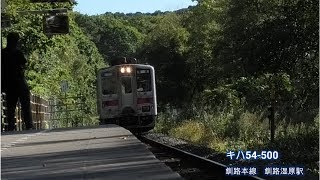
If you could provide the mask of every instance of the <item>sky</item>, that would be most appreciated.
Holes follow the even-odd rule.
[[[192,0],[75,0],[79,3],[73,10],[84,14],[91,15],[104,14],[105,12],[109,12],[116,13],[114,12],[127,13],[136,13],[134,12],[148,13],[146,12],[152,13],[158,10],[163,11],[172,11],[184,8],[186,8],[191,5],[196,5],[196,2],[192,2]]]

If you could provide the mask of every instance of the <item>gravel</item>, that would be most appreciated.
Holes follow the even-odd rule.
[[[203,169],[199,169],[195,165],[195,164],[189,162],[189,161],[177,156],[176,155],[166,151],[164,151],[160,148],[152,146],[151,146],[147,144],[148,149],[162,162],[164,163],[174,171],[181,175],[182,178],[186,180],[216,180],[225,179],[219,174],[208,172]],[[148,134],[144,134],[143,136],[166,145],[173,146],[179,149],[181,149],[189,152],[193,151],[194,153],[195,151],[202,152],[202,154],[206,154],[210,152],[209,151],[205,152],[203,148],[192,146],[185,141],[180,139],[169,137],[165,135],[161,134],[154,133],[150,133]]]
[[[149,133],[145,135],[145,136],[158,142],[163,143],[167,145],[172,146],[177,148],[197,155],[223,164],[231,164],[230,159],[229,161],[224,153],[217,152],[212,149],[205,147],[206,146],[195,145],[191,143],[181,139],[170,137],[167,135],[159,133]]]

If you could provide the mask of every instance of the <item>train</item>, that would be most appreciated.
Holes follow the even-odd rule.
[[[138,64],[135,58],[129,58],[123,57],[114,60],[110,67],[99,69],[97,73],[97,106],[100,124],[115,124],[134,132],[146,132],[152,130],[155,125],[155,121],[157,114],[157,99],[156,94],[155,71],[153,66],[146,64]]]

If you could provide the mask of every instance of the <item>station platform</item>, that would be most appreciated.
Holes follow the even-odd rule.
[[[44,130],[40,131],[33,130],[22,132],[12,132],[2,133],[1,138],[1,179],[28,179],[32,180],[67,179],[90,179],[119,180],[148,179],[157,180],[164,179],[169,180],[182,179],[178,174],[174,172],[163,163],[156,159],[154,155],[147,149],[146,145],[141,142],[127,130],[115,125],[103,125],[96,127]]]

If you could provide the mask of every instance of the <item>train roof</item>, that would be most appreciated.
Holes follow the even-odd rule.
[[[130,66],[139,67],[152,68],[153,70],[154,67],[150,65],[146,64],[119,64],[121,65],[116,65],[103,68],[99,69],[99,71],[110,69],[117,68],[115,67]]]

